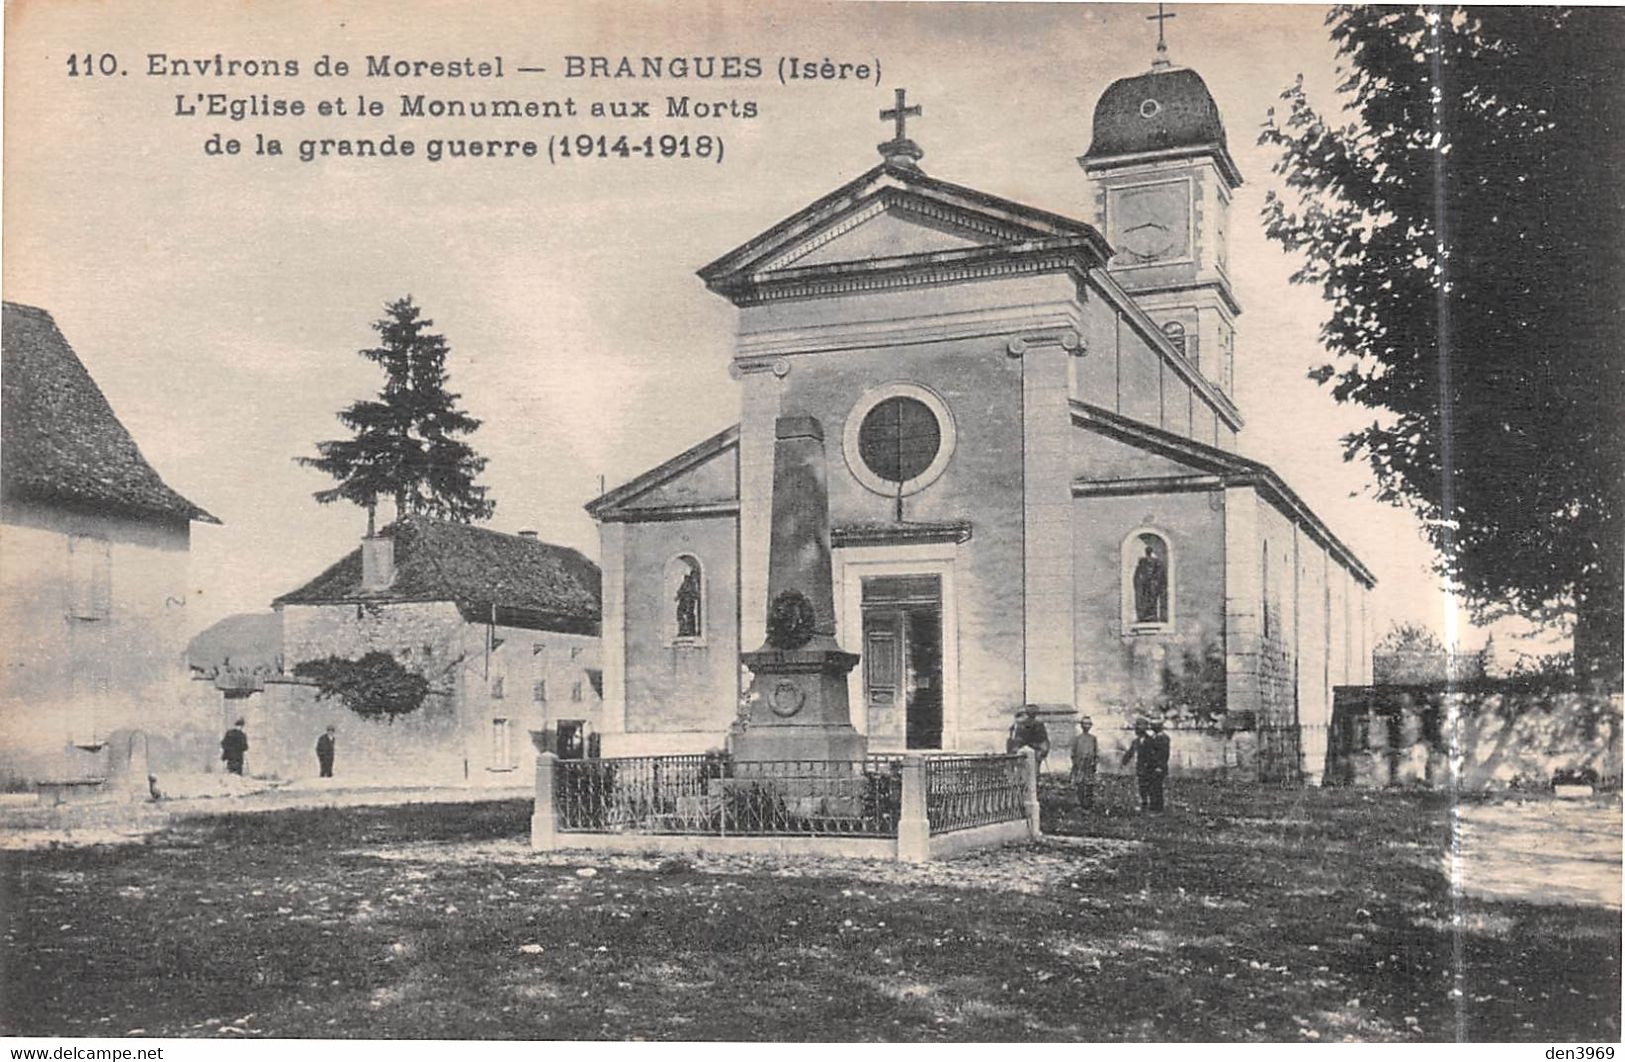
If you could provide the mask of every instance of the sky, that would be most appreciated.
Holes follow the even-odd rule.
[[[1157,40],[1150,4],[737,3],[522,5],[437,2],[240,4],[13,0],[5,9],[4,298],[49,309],[145,454],[170,484],[224,522],[193,527],[189,625],[196,630],[230,613],[263,609],[356,546],[365,514],[311,499],[331,481],[293,461],[342,432],[334,413],[379,387],[378,369],[358,356],[386,302],[410,293],[449,341],[451,386],[483,424],[471,442],[486,457],[497,530],[529,530],[597,557],[597,534],[583,503],[736,421],[739,393],[727,374],[736,311],[699,282],[695,270],[875,164],[890,127],[877,117],[901,85],[924,110],[909,126],[930,175],[1087,220],[1090,188],[1075,160],[1088,146],[1093,103],[1112,80],[1148,70]],[[1380,578],[1371,605],[1375,635],[1400,620],[1445,633],[1454,621],[1415,519],[1373,499],[1369,471],[1343,461],[1340,438],[1375,414],[1335,403],[1305,372],[1326,359],[1316,336],[1328,309],[1317,291],[1288,284],[1297,263],[1265,239],[1258,213],[1276,178],[1256,135],[1279,96],[1300,74],[1317,103],[1334,105],[1335,61],[1321,6],[1183,5],[1167,24],[1171,60],[1201,73],[1219,104],[1244,182],[1232,206],[1232,272],[1241,306],[1235,370],[1244,454],[1271,464]],[[654,101],[651,119],[412,119],[398,116],[401,93],[463,99]],[[565,78],[568,56],[759,56],[763,77],[730,81]],[[548,135],[719,134],[724,161],[622,159],[546,161]],[[366,55],[505,61],[503,79],[362,77]],[[298,77],[152,76],[148,57],[297,60]],[[414,159],[296,158],[298,140],[395,135],[420,144]],[[211,92],[305,102],[305,116],[234,120],[175,113]],[[425,160],[423,142],[435,138],[533,138],[544,145],[536,158]],[[878,79],[779,83],[774,73],[781,56],[879,65]],[[666,119],[666,96],[757,103],[757,118]],[[69,56],[115,56],[114,75],[68,77]],[[316,77],[311,66],[322,55],[351,62],[349,77]],[[215,132],[244,145],[238,155],[207,156],[202,147]],[[256,134],[281,140],[283,157],[254,155]],[[356,117],[357,95],[385,104],[383,117]],[[344,98],[346,116],[314,114],[318,100]],[[1462,629],[1460,644],[1477,647],[1484,632]]]

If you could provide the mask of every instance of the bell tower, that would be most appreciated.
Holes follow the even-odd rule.
[[[1093,222],[1115,250],[1107,268],[1203,375],[1229,397],[1234,398],[1235,320],[1241,310],[1232,290],[1228,261],[1229,215],[1233,193],[1243,180],[1229,152],[1219,111],[1206,85],[1196,72],[1170,63],[1162,24],[1173,17],[1159,6],[1157,55],[1149,72],[1114,81],[1103,93],[1095,108],[1091,146],[1078,160],[1093,185]]]

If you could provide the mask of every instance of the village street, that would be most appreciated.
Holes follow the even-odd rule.
[[[525,842],[530,802],[402,793],[337,798],[331,794],[242,798],[243,814],[184,814],[120,844],[62,844],[0,854],[3,1033],[60,1035],[927,1040],[1617,1040],[1620,985],[1618,801],[1469,804],[1458,858],[1450,857],[1451,809],[1444,795],[1177,783],[1167,816],[1133,814],[1128,784],[1108,779],[1103,813],[1085,826],[1058,781],[1045,780],[1045,842],[924,866],[731,857],[533,855]],[[1452,867],[1459,867],[1468,891],[1451,894]]]

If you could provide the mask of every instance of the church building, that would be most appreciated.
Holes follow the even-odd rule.
[[[928,176],[904,123],[919,112],[898,92],[882,163],[702,268],[700,278],[740,310],[731,374],[741,393],[739,422],[588,504],[602,538],[605,756],[719,749],[749,681],[739,655],[763,644],[776,417],[805,413],[822,424],[828,469],[837,641],[862,659],[849,678],[853,721],[874,750],[1002,750],[1017,711],[1036,704],[1050,731],[1058,768],[1079,715],[1091,716],[1108,766],[1143,716],[1167,721],[1176,771],[1221,768],[1260,779],[1320,778],[1333,686],[1369,681],[1366,599],[1375,577],[1271,469],[1236,452],[1243,422],[1233,396],[1238,314],[1226,246],[1232,195],[1241,182],[1213,96],[1196,72],[1171,65],[1161,44],[1151,71],[1112,83],[1095,107],[1092,143],[1079,161],[1092,188],[1092,222],[1072,219]]]

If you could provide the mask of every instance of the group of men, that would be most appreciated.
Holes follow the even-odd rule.
[[[1170,760],[1170,740],[1160,720],[1139,720],[1134,727],[1135,737],[1121,758],[1122,765],[1134,761],[1141,811],[1162,812],[1165,806],[1165,786]],[[1079,732],[1072,742],[1070,778],[1081,809],[1088,811],[1094,809],[1099,761],[1099,742],[1092,732],[1092,720],[1087,715],[1079,718]],[[1040,770],[1050,749],[1047,729],[1039,718],[1036,707],[1027,706],[1012,727],[1007,747],[1011,753],[1025,747],[1032,748]]]
[[[227,730],[221,742],[222,758],[227,773],[240,776],[244,774],[245,759],[249,744],[245,729],[245,719],[239,718],[232,727]],[[336,746],[336,727],[330,725],[318,739],[315,748],[321,778],[332,778]]]

